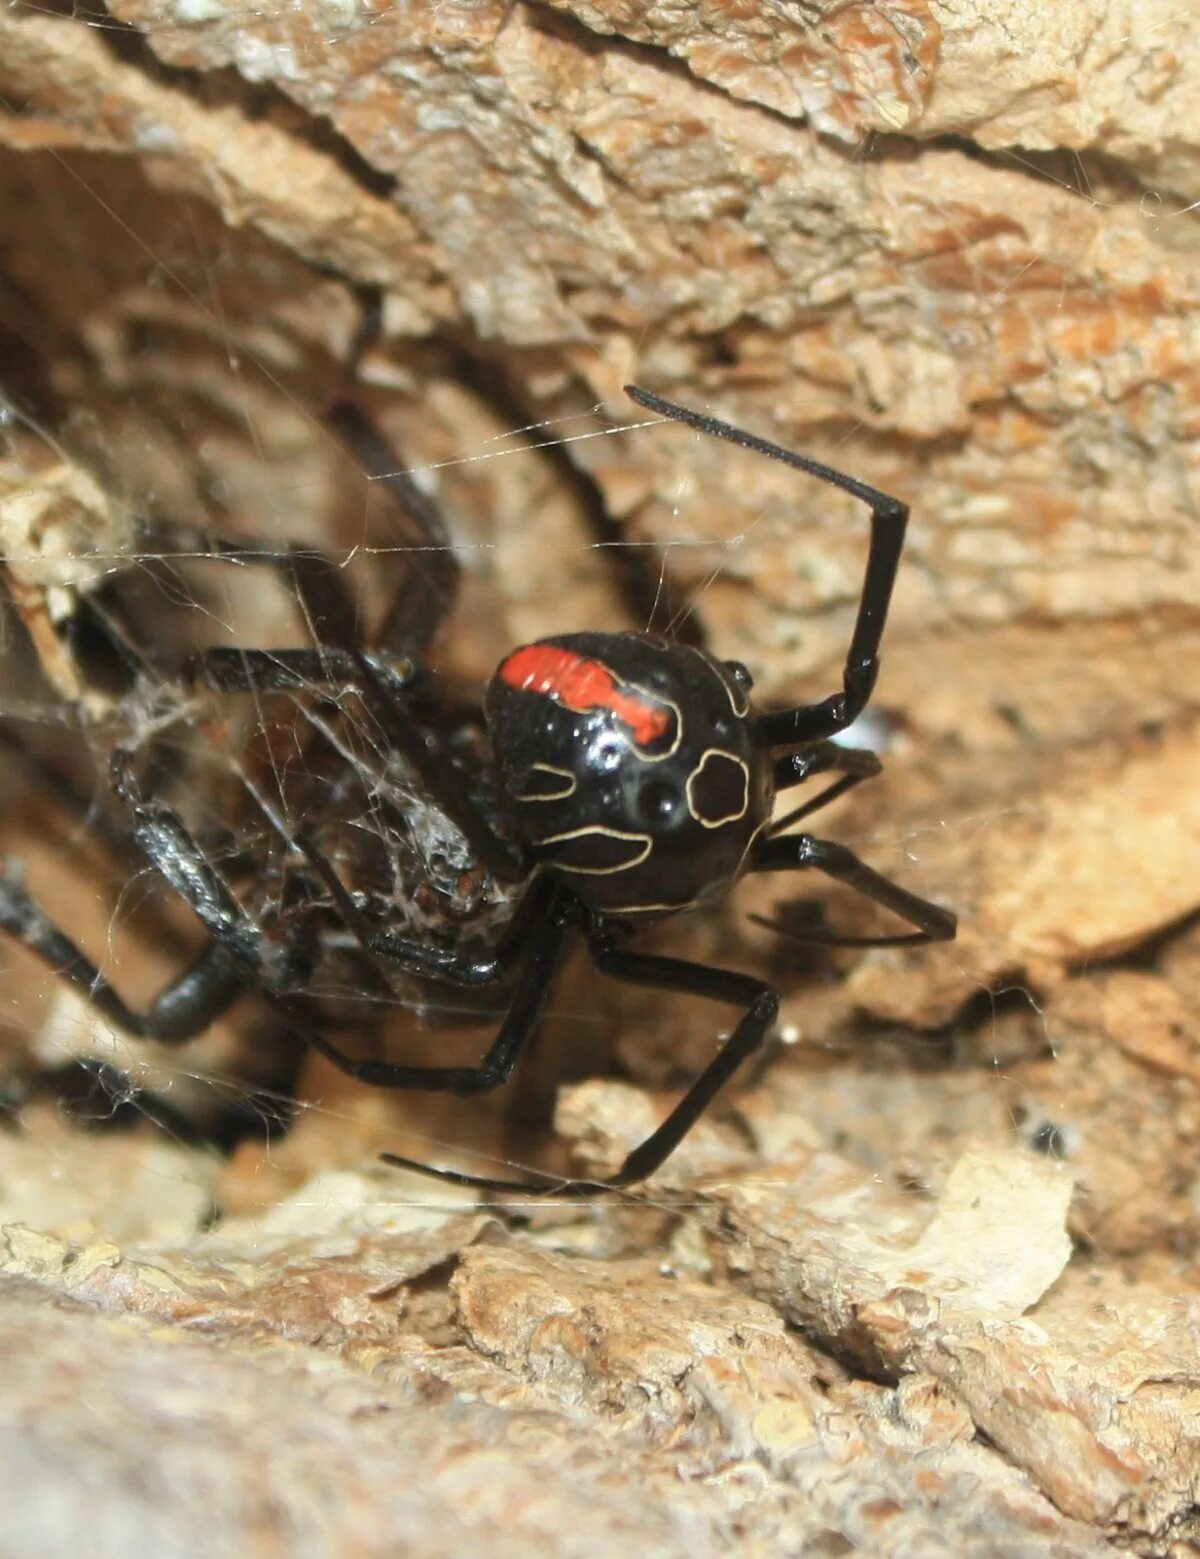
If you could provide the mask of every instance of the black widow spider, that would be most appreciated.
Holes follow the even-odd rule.
[[[753,706],[746,667],[649,633],[574,632],[518,647],[501,662],[484,696],[487,744],[472,754],[451,747],[422,658],[453,597],[457,571],[442,518],[357,409],[343,402],[329,413],[333,425],[369,468],[382,474],[407,511],[425,564],[407,576],[377,637],[389,651],[366,649],[328,560],[296,548],[281,551],[204,535],[204,550],[287,570],[309,621],[313,647],[270,651],[214,647],[192,658],[187,677],[222,694],[331,689],[351,693],[382,736],[383,746],[456,830],[470,860],[517,903],[498,938],[485,948],[399,934],[399,904],[346,885],[336,853],[305,827],[291,827],[256,796],[301,878],[268,909],[240,894],[176,810],[145,790],[130,748],[117,748],[110,769],[137,850],[190,906],[209,936],[201,955],[143,1013],[130,1009],[96,967],[43,913],[8,871],[0,868],[0,928],[32,950],[112,1024],[134,1036],[178,1043],[199,1034],[248,989],[259,992],[303,1040],[352,1076],[374,1086],[471,1094],[495,1088],[510,1076],[545,1007],[569,941],[581,936],[598,971],[620,981],[707,998],[743,1009],[720,1051],[652,1134],[607,1178],[532,1183],[471,1175],[385,1154],[385,1162],[467,1186],[528,1194],[584,1194],[632,1185],[658,1170],[737,1068],[765,1041],[779,1009],[774,987],[745,973],[626,949],[639,927],[723,896],[744,873],[816,870],[852,888],[911,924],[912,932],[848,939],[818,929],[805,939],[841,945],[894,946],[954,938],[955,916],[880,876],[842,845],[788,829],[881,769],[875,755],[833,742],[860,715],[870,698],[909,511],[904,504],[849,475],[633,386],[627,391],[638,406],[816,476],[870,506],[871,534],[864,581],[840,690],[817,703],[769,712]],[[498,1034],[476,1065],[412,1065],[352,1056],[333,1043],[299,990],[327,948],[337,943],[421,981],[462,988],[500,986],[509,996]],[[824,773],[839,776],[812,799],[773,820],[774,795]]]

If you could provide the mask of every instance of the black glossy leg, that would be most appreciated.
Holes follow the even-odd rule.
[[[247,974],[217,942],[210,945],[185,973],[168,985],[144,1014],[131,1010],[100,972],[66,936],[58,930],[22,888],[0,870],[0,929],[29,949],[60,978],[74,987],[103,1018],[128,1035],[169,1043],[187,1041],[203,1031],[228,1008],[248,985]]]
[[[904,541],[909,511],[904,503],[855,478],[716,419],[678,406],[638,387],[626,385],[626,392],[636,403],[652,411],[785,464],[851,494],[871,508],[871,526],[869,552],[854,630],[843,672],[843,689],[818,703],[764,715],[763,729],[770,746],[783,747],[824,740],[846,729],[863,710],[873,690],[879,668],[878,654]]]
[[[377,344],[382,333],[383,295],[378,287],[359,288],[360,324],[344,369],[345,392],[325,412],[326,420],[370,479],[383,485],[395,500],[395,523],[387,544],[406,553],[407,570],[378,630],[371,637],[371,643],[420,659],[452,607],[458,591],[460,570],[450,534],[439,506],[404,469],[403,457],[352,397],[364,356]]]
[[[957,922],[954,913],[905,890],[862,862],[854,853],[842,845],[805,834],[764,839],[757,847],[750,870],[757,872],[815,869],[842,883],[916,927],[915,932],[885,937],[846,937],[818,932],[804,933],[798,940],[847,947],[878,947],[901,946],[954,939]],[[766,917],[751,916],[755,922],[794,936],[789,929]]]
[[[799,752],[787,754],[775,761],[775,786],[777,791],[803,783],[819,773],[840,772],[844,777],[772,823],[768,832],[772,836],[780,834],[797,822],[823,808],[864,781],[877,776],[882,770],[882,764],[874,752],[844,747],[834,742],[821,742]]]
[[[328,646],[270,651],[222,646],[209,649],[190,658],[184,669],[188,683],[199,683],[223,693],[260,692],[329,688],[340,691],[359,688],[362,679],[358,659],[342,650]],[[408,695],[417,676],[412,662],[403,657],[369,653],[364,657],[376,675],[396,698]]]
[[[556,896],[543,884],[534,888],[515,916],[499,949],[485,954],[464,953],[421,943],[382,929],[370,922],[345,888],[329,860],[304,831],[298,831],[292,842],[307,858],[330,895],[342,925],[351,933],[362,949],[413,976],[464,987],[479,987],[496,983],[513,967],[514,961],[535,925],[555,913]]]
[[[615,1175],[603,1179],[551,1180],[543,1184],[476,1176],[462,1172],[439,1169],[386,1155],[387,1161],[457,1185],[528,1196],[578,1197],[625,1188],[646,1179],[663,1164],[734,1073],[765,1042],[779,1010],[779,995],[769,984],[747,975],[672,958],[614,951],[601,946],[592,946],[595,968],[615,979],[642,986],[688,994],[743,1007],[744,1012],[725,1044],[658,1128],[629,1154]]]
[[[568,935],[577,916],[570,896],[556,891],[539,923],[539,937],[530,940],[528,953],[518,973],[513,996],[497,1036],[481,1062],[474,1066],[424,1066],[355,1058],[332,1044],[325,1036],[307,1025],[298,1025],[298,1032],[308,1043],[347,1074],[372,1086],[403,1090],[447,1091],[465,1095],[491,1090],[507,1080],[544,1011]],[[423,1169],[427,1167],[392,1155],[382,1155],[388,1162],[407,1168]],[[495,961],[493,978],[500,978],[506,968],[504,961]],[[292,1018],[291,1004],[282,999],[279,1009]]]
[[[649,1176],[662,1165],[735,1072],[764,1042],[779,1012],[779,993],[764,981],[733,971],[711,968],[685,960],[622,952],[600,952],[595,955],[596,968],[614,978],[632,984],[693,995],[746,1008],[725,1044],[657,1129],[629,1154],[617,1174],[600,1183],[616,1188],[632,1184]]]
[[[411,658],[422,658],[441,624],[454,605],[461,573],[442,511],[402,468],[403,460],[356,403],[347,400],[334,403],[326,418],[369,477],[383,485],[395,497],[398,523],[383,544],[406,553],[407,569],[377,631],[371,636],[374,643]]]
[[[286,942],[272,940],[243,908],[220,872],[214,867],[177,813],[168,805],[143,796],[130,752],[119,750],[112,756],[111,771],[114,789],[129,810],[133,840],[141,852],[196,915],[210,935],[242,972],[243,980],[267,991],[289,989],[305,977],[311,962],[311,948],[296,935]]]

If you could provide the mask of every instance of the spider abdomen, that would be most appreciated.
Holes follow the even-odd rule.
[[[694,649],[648,635],[583,633],[541,640],[515,650],[500,665],[488,689],[486,708],[490,736],[514,837],[545,870],[556,872],[589,907],[608,914],[664,914],[724,893],[742,871],[750,845],[769,816],[773,797],[773,762],[746,696],[745,673]]]

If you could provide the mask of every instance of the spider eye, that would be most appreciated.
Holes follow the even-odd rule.
[[[618,735],[610,733],[601,737],[591,748],[590,759],[594,767],[604,772],[610,772],[621,766],[625,753],[625,745]]]
[[[752,689],[754,684],[752,675],[746,666],[738,660],[728,660],[723,663],[735,682],[742,691],[748,692]]]
[[[642,785],[638,795],[638,809],[644,821],[651,823],[661,823],[670,820],[675,814],[679,798],[677,788],[665,781],[657,780]]]

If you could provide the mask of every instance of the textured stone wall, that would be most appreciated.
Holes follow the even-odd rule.
[[[832,463],[907,500],[913,513],[870,733],[888,769],[817,825],[961,917],[955,944],[823,957],[749,923],[749,912],[792,918],[801,892],[852,931],[876,927],[853,898],[773,878],[747,883],[734,904],[654,933],[653,945],[778,978],[784,1042],[644,1197],[586,1208],[473,1212],[372,1166],[381,1147],[446,1158],[456,1148],[611,1166],[710,1054],[724,1011],[615,989],[574,968],[555,1000],[531,1077],[493,1105],[383,1097],[310,1063],[293,1132],[225,1158],[151,1130],[84,1133],[38,1092],[44,1067],[90,1048],[202,1121],[221,1114],[221,1090],[278,1083],[280,1042],[261,1013],[239,1010],[185,1056],[117,1044],[21,951],[3,947],[9,1122],[0,1140],[5,1385],[0,1390],[5,1552],[46,1552],[88,1525],[102,1550],[362,1552],[709,1552],[1184,1553],[1195,1536],[1197,1445],[1196,1151],[1200,1141],[1200,547],[1200,44],[1186,4],[1040,3],[371,3],[319,0],[271,11],[206,0],[116,0],[108,13],[13,6],[0,13],[0,397],[0,512],[10,596],[0,690],[6,722],[101,796],[105,728],[151,715],[106,703],[63,625],[115,588],[165,645],[302,643],[295,601],[260,573],[183,556],[147,563],[154,520],[318,547],[336,559],[367,623],[406,569],[386,500],[326,427],[369,291],[383,311],[353,388],[445,510],[465,579],[436,659],[448,682],[470,689],[519,638],[588,624],[698,631],[752,668],[765,701],[821,696],[836,685],[857,599],[868,529],[861,506],[749,453],[646,418],[621,395],[630,379]],[[194,933],[188,915],[139,908],[138,863],[115,859],[8,755],[2,849],[123,990],[152,993]],[[438,1052],[448,1041],[399,1012],[386,1042]],[[247,734],[203,710],[214,750],[237,755]],[[565,1088],[548,1131],[558,1080],[619,1068],[632,1080]]]

